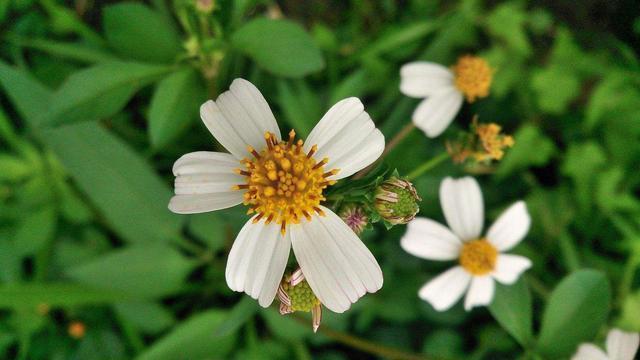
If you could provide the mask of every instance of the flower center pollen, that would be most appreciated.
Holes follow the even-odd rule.
[[[478,98],[482,98],[488,96],[493,74],[493,70],[484,59],[474,56],[466,55],[459,58],[456,64],[451,68],[455,78],[454,82],[457,89],[464,94],[468,102],[472,103]]]
[[[249,145],[247,150],[253,155],[253,159],[245,159],[241,161],[247,169],[236,169],[236,173],[246,176],[247,183],[234,186],[234,190],[245,190],[244,197],[244,204],[249,206],[248,214],[258,213],[254,219],[254,223],[264,219],[267,224],[274,222],[280,225],[282,234],[286,232],[286,224],[298,224],[303,216],[309,221],[312,214],[325,215],[319,206],[324,199],[323,190],[337,181],[326,179],[338,173],[339,169],[335,169],[325,172],[324,167],[328,161],[328,157],[317,162],[312,155],[318,150],[315,144],[306,154],[303,150],[303,140],[295,140],[295,130],[289,133],[289,141],[278,141],[275,135],[269,132],[265,133],[266,146],[260,153]]]
[[[459,261],[462,267],[468,272],[474,275],[484,275],[492,271],[495,267],[498,252],[496,248],[485,239],[479,239],[464,243],[460,254]]]

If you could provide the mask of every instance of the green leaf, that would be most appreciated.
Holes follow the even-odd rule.
[[[232,44],[236,49],[250,57],[260,66],[277,75],[288,77],[301,77],[324,68],[324,62],[321,52],[311,37],[300,25],[288,20],[274,20],[263,18],[259,18],[246,23],[232,35]]]
[[[129,295],[119,291],[105,290],[101,290],[77,284],[67,283],[14,283],[0,286],[0,307],[5,308],[32,308],[35,310],[38,305],[45,304],[53,307],[60,306],[70,307],[74,306],[104,304],[131,298]]]
[[[504,3],[496,7],[487,18],[486,22],[490,33],[494,36],[501,39],[510,47],[525,57],[531,53],[531,47],[525,31],[525,25],[528,19],[529,14],[524,10],[522,4],[517,2]]]
[[[489,307],[489,311],[502,327],[518,341],[523,347],[527,347],[531,342],[533,337],[532,330],[532,303],[531,294],[525,281],[522,277],[519,281],[512,285],[507,285],[497,284],[494,299]]]
[[[175,293],[182,288],[184,280],[195,264],[173,248],[163,245],[155,245],[133,246],[118,250],[85,263],[69,268],[65,272],[69,277],[81,283],[95,287],[113,290],[119,290],[140,298],[155,298]]]
[[[48,112],[47,122],[58,124],[102,119],[113,115],[121,110],[138,89],[155,80],[169,71],[169,67],[130,62],[105,62],[79,71],[70,76],[54,94],[51,100],[51,107]]]
[[[233,333],[256,314],[259,308],[254,299],[245,296],[241,301],[234,306],[227,317],[216,329],[214,333],[216,338],[223,337]]]
[[[592,340],[604,323],[610,310],[611,291],[609,283],[604,274],[595,270],[588,269],[577,271],[564,278],[554,290],[550,297],[543,315],[541,329],[537,346],[540,352],[551,358],[558,358],[568,355],[574,351],[579,343]]]
[[[320,119],[322,115],[321,113],[319,100],[316,94],[314,94],[307,84],[301,81],[297,82],[289,82],[282,80],[277,82],[278,94],[278,102],[287,121],[301,138],[305,138],[309,134],[313,127]]]
[[[141,3],[124,2],[104,7],[103,12],[103,25],[106,39],[110,46],[124,56],[137,60],[162,63],[173,62],[181,48],[180,39],[172,24],[164,16]]]
[[[166,329],[175,323],[175,319],[172,313],[164,307],[154,302],[128,302],[126,303],[119,303],[115,304],[115,309],[119,314],[121,316],[131,322],[131,324],[141,331],[150,334],[155,334]]]
[[[560,114],[566,111],[571,101],[580,94],[581,81],[571,68],[567,68],[563,66],[551,66],[543,69],[532,72],[531,86],[535,93],[536,91],[538,104],[542,110],[550,114]]]
[[[214,330],[223,323],[227,313],[218,310],[211,310],[195,315],[180,324],[167,335],[155,342],[143,353],[136,360],[158,360],[189,359],[202,359],[206,358],[219,359],[223,359],[233,349],[235,341],[235,333],[218,339],[214,334]]]
[[[166,185],[146,162],[126,144],[102,128],[96,123],[81,123],[44,131],[43,140],[50,146],[82,191],[100,211],[115,232],[127,241],[141,243],[154,243],[174,238],[180,234],[182,219],[166,210],[171,193]]]
[[[184,132],[198,117],[199,107],[206,98],[205,90],[199,80],[198,75],[194,70],[189,68],[170,74],[159,82],[152,97],[148,116],[149,122],[149,133],[152,146],[157,149],[168,145]]]
[[[19,38],[14,40],[20,45],[44,52],[54,56],[66,59],[74,60],[85,63],[93,63],[116,60],[118,58],[102,49],[79,43],[62,42],[46,39],[37,39]]]
[[[225,222],[221,219],[220,214],[213,212],[207,212],[209,213],[190,214],[188,218],[188,228],[190,233],[206,244],[211,251],[217,251],[224,247],[224,243],[226,234],[225,230],[226,226]]]
[[[47,116],[45,116],[50,110],[51,92],[45,87],[26,73],[0,61],[0,84],[4,88],[5,92],[14,105],[16,109],[22,116],[30,126],[35,127],[39,126]]]
[[[26,214],[22,217],[16,227],[13,240],[14,247],[20,256],[25,256],[32,255],[52,239],[55,233],[55,229],[57,218],[57,213],[53,207],[48,206]]]
[[[515,134],[515,144],[513,148],[508,151],[500,164],[496,174],[500,179],[519,170],[532,166],[541,166],[547,163],[556,150],[554,143],[535,125],[527,124],[519,129]]]

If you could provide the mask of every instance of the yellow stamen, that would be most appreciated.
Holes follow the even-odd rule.
[[[493,70],[485,60],[479,57],[466,55],[459,58],[457,63],[452,68],[455,77],[454,82],[457,89],[464,94],[468,102],[472,103],[478,98],[482,98],[488,96],[490,87],[492,82]]]
[[[324,216],[320,203],[324,200],[323,191],[328,186],[334,184],[336,180],[329,180],[325,178],[338,173],[338,169],[326,171],[324,167],[328,162],[328,157],[316,162],[313,156],[319,148],[314,144],[306,154],[303,149],[304,144],[302,140],[295,141],[295,132],[291,130],[288,141],[278,141],[275,135],[269,132],[265,133],[265,148],[259,152],[248,146],[248,151],[253,154],[254,159],[245,159],[242,163],[247,169],[237,169],[235,172],[246,177],[247,184],[237,185],[233,189],[246,191],[243,196],[245,205],[249,206],[251,212],[258,214],[252,222],[257,222],[264,219],[266,223],[274,222],[280,225],[282,234],[285,233],[287,225],[299,223],[302,218],[310,220],[313,213]]]
[[[474,275],[484,275],[494,270],[496,263],[498,252],[494,246],[485,239],[479,239],[464,243],[462,247],[459,259],[460,265],[468,272]]]
[[[485,153],[480,153],[474,154],[479,162],[480,161],[491,159],[500,160],[504,155],[504,149],[512,147],[514,145],[514,141],[512,137],[508,135],[501,134],[501,127],[493,122],[488,124],[479,124],[476,128],[476,132],[482,144],[482,147],[485,151]]]

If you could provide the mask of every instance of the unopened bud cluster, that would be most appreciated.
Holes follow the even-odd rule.
[[[395,177],[392,177],[379,185],[375,192],[375,208],[381,217],[392,225],[405,224],[414,219],[419,209],[418,202],[422,200],[418,195],[416,190],[412,183],[406,180]]]

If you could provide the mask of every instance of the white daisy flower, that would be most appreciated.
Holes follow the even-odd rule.
[[[467,292],[463,308],[469,310],[476,306],[489,305],[493,299],[495,280],[504,284],[513,284],[525,270],[533,264],[526,257],[502,253],[518,244],[528,232],[530,224],[530,217],[523,201],[519,201],[509,207],[489,229],[485,236],[481,236],[484,219],[484,213],[482,193],[476,180],[470,177],[458,179],[445,178],[440,187],[440,201],[446,219],[451,230],[437,222],[426,218],[417,218],[408,224],[407,230],[401,241],[401,245],[404,250],[415,256],[431,260],[457,260],[459,264],[430,281],[419,290],[419,298],[429,302],[437,311],[444,311],[451,307]]]
[[[613,329],[608,332],[606,343],[606,353],[592,343],[585,343],[580,345],[577,352],[572,358],[572,360],[633,360],[640,344],[640,334],[624,332],[618,329]]]
[[[282,140],[280,130],[267,103],[257,88],[245,79],[235,79],[228,91],[221,94],[215,102],[210,100],[201,106],[201,117],[209,131],[231,153],[197,152],[184,155],[174,163],[175,193],[168,206],[172,212],[184,214],[205,212],[228,208],[243,203],[249,207],[248,214],[255,214],[239,232],[230,252],[226,269],[226,282],[233,291],[245,292],[266,308],[272,302],[285,269],[291,246],[311,288],[325,306],[335,312],[343,312],[367,292],[374,292],[381,288],[383,280],[381,270],[374,257],[353,231],[331,210],[321,205],[324,190],[338,180],[349,176],[371,164],[380,156],[384,148],[384,139],[357,97],[344,99],[332,107],[317,124],[305,142],[295,139],[295,131],[291,131],[287,140]]]
[[[412,116],[413,123],[429,137],[437,137],[447,128],[459,111],[465,97],[470,104],[477,99],[488,96],[489,90],[491,84],[493,71],[484,59],[468,55],[460,58],[456,64],[449,69],[439,64],[423,61],[409,63],[403,66],[400,71],[401,78],[400,91],[407,96],[424,99],[415,110]]]

